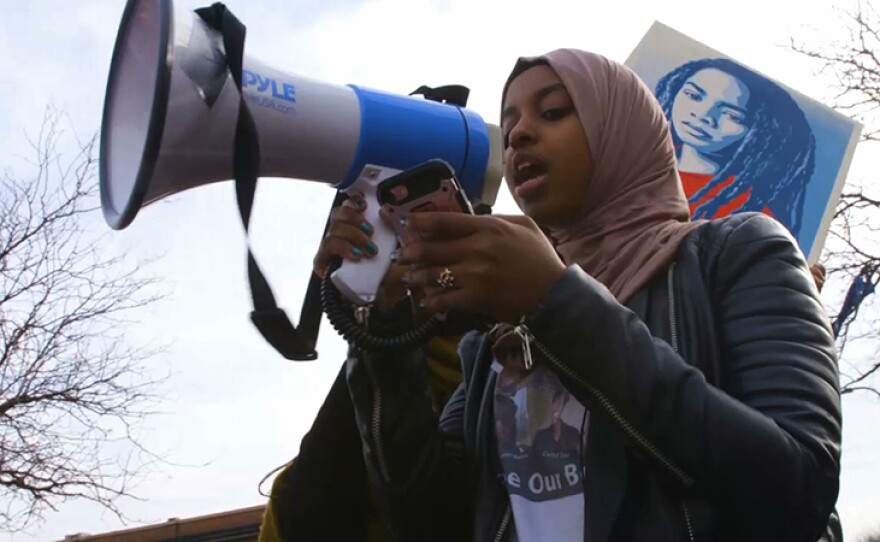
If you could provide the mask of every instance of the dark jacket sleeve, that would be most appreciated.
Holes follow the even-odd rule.
[[[269,507],[278,538],[287,541],[310,540],[343,540],[358,542],[367,540],[366,526],[373,518],[374,513],[369,501],[366,471],[362,454],[360,440],[354,421],[354,413],[345,380],[345,367],[343,367],[328,393],[311,428],[302,440],[299,454],[279,475],[274,482]],[[345,511],[346,521],[339,521],[341,509]],[[273,525],[264,522],[263,529],[272,529]]]
[[[679,469],[678,478],[718,504],[724,515],[775,540],[816,540],[824,529],[838,492],[841,419],[835,348],[827,319],[802,255],[781,225],[761,215],[739,221],[723,236],[711,285],[724,375],[724,390],[712,386],[666,342],[653,337],[644,323],[595,280],[574,266],[549,290],[538,312],[528,319],[529,328],[539,342],[558,359],[557,371],[574,394],[591,407],[615,411],[618,425],[627,425],[662,456],[660,463],[668,471]]]
[[[471,537],[473,517],[470,482],[466,470],[462,437],[462,413],[464,402],[464,385],[458,387],[439,418],[433,409],[428,387],[427,367],[421,350],[408,350],[391,353],[374,354],[352,351],[347,362],[347,379],[368,472],[378,491],[381,506],[395,540],[467,540]]]

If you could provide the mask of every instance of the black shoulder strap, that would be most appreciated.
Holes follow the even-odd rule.
[[[240,104],[235,136],[233,166],[238,208],[247,235],[259,172],[260,156],[259,140],[255,122],[242,93],[242,79],[243,57],[246,27],[220,2],[195,11],[208,25],[222,34],[226,55],[226,62],[240,95]],[[248,276],[254,307],[250,315],[253,323],[266,340],[286,359],[300,361],[318,359],[315,347],[321,316],[319,289],[319,279],[313,275],[303,304],[299,330],[294,326],[283,310],[279,308],[271,289],[252,252],[248,241],[247,256]]]

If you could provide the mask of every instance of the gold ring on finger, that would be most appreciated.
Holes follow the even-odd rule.
[[[449,289],[454,286],[455,278],[453,272],[448,268],[444,268],[437,279],[437,284],[445,289]]]

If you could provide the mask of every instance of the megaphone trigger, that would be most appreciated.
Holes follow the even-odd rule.
[[[367,165],[356,181],[346,192],[359,193],[369,202],[365,211],[365,219],[375,227],[372,239],[378,250],[376,257],[355,262],[345,261],[331,276],[333,283],[346,299],[357,305],[367,305],[373,303],[381,283],[390,266],[390,256],[397,244],[397,238],[393,229],[384,222],[379,213],[377,190],[382,181],[400,172],[398,169],[372,165]]]

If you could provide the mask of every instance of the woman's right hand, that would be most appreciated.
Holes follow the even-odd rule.
[[[376,245],[371,241],[374,227],[365,217],[364,213],[368,204],[361,195],[353,195],[332,211],[327,232],[313,261],[313,270],[322,279],[327,272],[333,257],[339,257],[349,261],[356,262],[366,258],[376,257],[378,253]],[[401,281],[404,270],[392,263],[377,293],[376,305],[382,308],[389,308],[406,296],[406,289]]]
[[[823,264],[818,264],[818,263],[810,267],[811,274],[818,290],[821,294],[826,278],[826,269]]]

